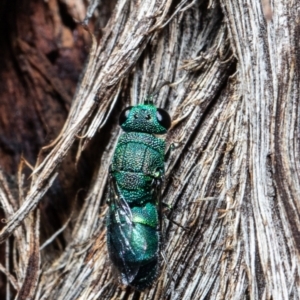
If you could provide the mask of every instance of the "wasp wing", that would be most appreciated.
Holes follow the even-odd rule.
[[[137,256],[137,254],[131,243],[131,239],[134,223],[133,225],[132,213],[131,209],[122,194],[114,177],[110,173],[109,184],[109,211],[107,221],[107,225],[108,231],[107,236],[108,248],[110,257],[120,274],[122,283],[129,285],[134,279],[139,270],[139,267],[128,263],[128,258]]]
[[[160,236],[159,231],[161,227],[161,214],[157,209],[157,205],[161,206],[161,183],[156,179],[153,180],[151,186],[152,189],[153,203],[147,203],[143,206],[131,208],[122,194],[117,182],[112,174],[110,175],[109,208],[108,222],[107,226],[108,230],[107,239],[110,257],[116,268],[120,273],[122,284],[131,285],[138,289],[143,289],[147,286],[152,283],[157,276],[158,272],[160,242]],[[157,227],[153,227],[153,223],[155,223],[159,215],[159,223]]]

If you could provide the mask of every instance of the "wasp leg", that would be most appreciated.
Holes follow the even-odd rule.
[[[176,149],[177,148],[178,148],[183,144],[180,141],[179,142],[173,143],[171,143],[167,150],[167,153],[166,151],[164,161],[167,162],[170,157],[172,151]]]
[[[177,147],[174,146],[176,145],[172,143],[169,147],[166,153],[165,152],[165,156],[164,160],[166,163],[169,159],[172,151]]]
[[[189,231],[190,229],[190,227],[186,226],[183,225],[175,221],[170,218],[167,217],[168,220],[172,223],[183,229],[185,231]]]
[[[173,211],[173,209],[172,205],[170,205],[164,202],[162,202],[162,206],[170,211]]]
[[[186,231],[190,230],[190,228],[179,223],[175,221],[170,218],[169,217],[166,212],[163,211],[165,217],[172,223],[176,225]],[[162,206],[167,209],[170,211],[168,212],[173,212],[174,210],[172,206],[166,203],[162,202]]]
[[[193,205],[198,205],[204,201],[217,201],[221,199],[218,197],[206,197],[204,198],[200,198],[195,201],[190,202],[181,207],[181,210],[183,210]]]
[[[157,95],[163,86],[164,87],[165,85],[169,85],[172,83],[168,81],[165,81],[161,83],[155,91],[151,94],[147,96],[146,97],[144,101],[144,104],[153,104],[153,97]]]
[[[161,179],[155,178],[152,183],[153,187],[153,190],[157,200],[158,199],[159,199],[158,203],[159,221],[159,225],[158,230],[161,231],[163,227],[162,225],[163,221],[163,217],[165,217],[172,223],[187,231],[187,230],[191,229],[179,223],[178,223],[167,216],[166,211],[165,213],[164,208],[166,208],[171,212],[173,212],[173,207],[164,202],[160,200],[161,198],[161,189],[162,183]]]
[[[158,212],[159,222],[159,226],[158,230],[161,231],[163,227],[162,225],[163,219],[162,221],[163,209],[163,202],[161,200],[161,191],[162,183],[161,179],[156,179],[155,181],[155,185],[154,192],[156,196],[156,199],[158,199]]]

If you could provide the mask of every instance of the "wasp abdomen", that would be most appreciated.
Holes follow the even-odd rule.
[[[151,284],[158,274],[158,260],[160,248],[160,233],[157,229],[158,223],[158,213],[155,205],[148,203],[145,206],[132,208],[131,223],[132,224],[128,225],[128,216],[118,217],[114,216],[107,219],[115,221],[108,221],[107,226],[110,233],[107,237],[107,242],[111,260],[120,270],[122,284],[131,285],[138,289],[144,289]],[[118,215],[118,211],[111,212]],[[123,239],[119,239],[121,235]]]

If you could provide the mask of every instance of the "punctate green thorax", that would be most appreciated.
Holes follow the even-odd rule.
[[[165,134],[171,125],[171,120],[167,112],[151,104],[141,104],[136,106],[128,107],[122,111],[119,120],[120,125],[124,132],[120,135],[115,151],[110,169],[110,184],[109,211],[107,217],[107,243],[110,258],[118,272],[120,280],[123,284],[130,285],[139,290],[143,290],[153,284],[159,273],[161,242],[161,193],[162,180],[164,175],[165,147],[165,140],[157,135]]]
[[[152,194],[153,190],[153,180],[161,178],[164,174],[164,163],[165,141],[162,139],[146,133],[127,132],[122,134],[117,145],[113,159],[111,169],[112,173],[114,174],[120,190],[129,205],[133,204],[140,205],[147,202],[157,202],[157,199],[154,199]]]

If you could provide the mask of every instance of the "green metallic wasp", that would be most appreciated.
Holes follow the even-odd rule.
[[[164,174],[165,151],[166,147],[165,140],[156,136],[166,134],[171,125],[171,118],[165,110],[156,107],[150,99],[146,103],[128,107],[123,110],[119,118],[119,123],[123,131],[118,141],[110,168],[109,181],[109,197],[108,201],[109,209],[107,217],[107,245],[110,258],[119,275],[119,280],[122,284],[129,285],[136,289],[141,291],[151,286],[158,276],[161,262],[162,228],[162,207],[161,190]]]

